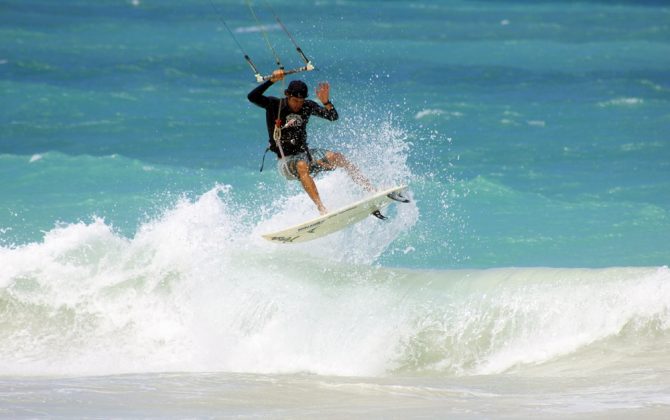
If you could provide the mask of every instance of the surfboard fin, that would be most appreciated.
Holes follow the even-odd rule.
[[[403,203],[409,203],[410,201],[409,199],[404,196],[401,192],[397,191],[389,194],[387,196],[389,199]]]
[[[370,214],[381,220],[386,220],[389,218],[385,216],[379,211],[381,210],[376,210]]]

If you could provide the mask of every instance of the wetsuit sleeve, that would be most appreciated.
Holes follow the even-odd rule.
[[[314,101],[310,101],[311,103],[311,115],[315,115],[328,120],[333,121],[338,120],[339,116],[334,106],[330,110],[324,107],[319,105]]]
[[[248,95],[248,100],[252,103],[262,108],[266,108],[270,102],[269,98],[263,94],[273,83],[272,81],[268,80],[263,83],[259,85],[251,91]]]

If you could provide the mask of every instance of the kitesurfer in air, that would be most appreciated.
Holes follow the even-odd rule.
[[[316,205],[321,215],[326,214],[327,210],[320,198],[313,176],[321,172],[343,167],[355,182],[371,193],[376,191],[369,180],[362,175],[358,168],[351,163],[340,153],[329,150],[308,147],[306,126],[312,115],[332,121],[338,120],[338,114],[330,99],[330,85],[326,82],[319,83],[316,94],[322,105],[308,98],[308,87],[304,82],[297,80],[291,81],[284,93],[286,97],[280,98],[264,95],[265,91],[274,83],[284,78],[284,70],[275,70],[270,79],[256,87],[248,95],[249,101],[266,110],[266,121],[269,137],[269,150],[273,151],[279,159],[278,166],[280,173],[289,180],[299,180],[308,195]]]

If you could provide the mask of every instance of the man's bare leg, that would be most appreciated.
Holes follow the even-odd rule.
[[[328,169],[343,168],[355,182],[369,192],[375,192],[376,188],[371,183],[360,171],[356,166],[348,161],[342,154],[337,152],[327,151],[325,157],[331,165],[322,165]]]
[[[298,173],[298,177],[304,189],[312,200],[316,205],[320,214],[323,215],[327,213],[327,210],[323,204],[321,200],[317,189],[315,183],[313,179],[309,173],[309,166],[306,161],[301,160],[296,163],[296,168]]]

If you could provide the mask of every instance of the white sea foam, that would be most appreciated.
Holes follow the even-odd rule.
[[[519,124],[519,123],[511,119],[507,118],[504,118],[500,120],[500,123],[504,125],[509,125],[518,126]]]
[[[418,120],[432,116],[443,116],[447,119],[456,118],[460,118],[464,116],[463,112],[457,111],[446,111],[439,109],[425,109],[416,113],[414,118]]]
[[[638,350],[662,336],[667,340],[670,327],[670,272],[668,268],[558,269],[511,269],[468,271],[418,271],[385,269],[368,264],[345,264],[328,258],[330,248],[361,250],[366,259],[378,252],[378,232],[368,226],[337,241],[318,241],[300,249],[256,241],[255,229],[231,200],[231,188],[219,186],[195,200],[183,200],[156,220],[146,223],[132,239],[121,236],[102,220],[60,226],[46,233],[43,241],[16,248],[0,248],[0,299],[4,308],[0,357],[0,374],[94,374],[175,370],[271,373],[309,372],[345,376],[376,376],[399,372],[426,372],[438,375],[492,374],[521,367],[547,363],[572,355],[571,368],[605,363],[587,353],[590,346],[611,341],[614,346],[630,337]]]
[[[640,98],[630,97],[624,97],[622,98],[617,98],[607,101],[599,102],[597,106],[604,107],[613,107],[611,106],[619,107],[623,107],[638,106],[644,103],[644,100]]]
[[[233,32],[236,33],[253,33],[265,31],[276,31],[281,29],[281,26],[278,24],[273,24],[269,25],[264,25],[248,26],[235,28]]]
[[[420,111],[415,115],[415,119],[420,119],[424,118],[428,116],[441,115],[445,112],[444,111],[439,109],[425,109]]]

